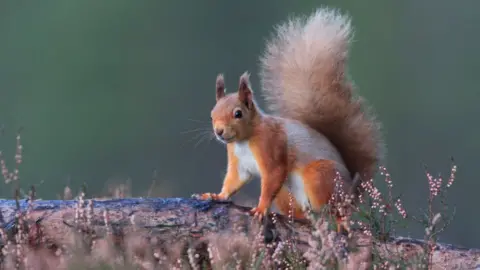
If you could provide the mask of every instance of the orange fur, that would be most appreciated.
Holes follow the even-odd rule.
[[[319,210],[323,205],[327,204],[331,197],[333,192],[334,186],[335,185],[334,180],[336,172],[334,163],[329,160],[318,160],[310,163],[302,169],[302,175],[304,180],[306,192],[313,210]]]
[[[353,99],[352,84],[345,79],[345,65],[350,34],[350,20],[329,9],[321,9],[305,21],[295,20],[278,28],[277,36],[268,43],[266,52],[262,59],[262,82],[265,99],[277,116],[265,114],[258,107],[253,97],[247,72],[240,77],[237,93],[226,94],[223,74],[218,75],[216,83],[216,103],[211,113],[213,129],[218,140],[228,145],[228,167],[220,194],[205,193],[200,198],[227,199],[237,192],[253,175],[261,178],[261,194],[257,205],[251,212],[261,218],[273,202],[284,215],[290,210],[290,190],[293,195],[294,216],[303,219],[307,206],[319,211],[329,201],[334,190],[334,180],[337,170],[348,184],[352,182],[352,176],[358,173],[365,179],[372,177],[375,167],[381,156],[381,142],[377,123],[363,111],[361,99]]]
[[[312,209],[315,211],[319,211],[324,205],[328,203],[332,196],[335,184],[334,181],[336,174],[335,166],[332,161],[328,160],[317,160],[307,165],[302,171],[308,197],[310,201]],[[336,216],[337,226],[337,232],[340,232],[345,226],[342,225],[342,216]]]
[[[281,126],[270,118],[264,117],[263,122],[255,128],[254,134],[249,141],[249,145],[254,157],[258,164],[261,177],[261,192],[258,206],[252,210],[253,212],[261,215],[264,215],[275,197],[282,187],[288,175],[288,159],[285,134]]]
[[[336,173],[334,163],[329,160],[318,160],[307,164],[303,169],[297,169],[302,175],[304,182],[306,191],[311,207],[313,211],[319,211],[323,206],[327,204],[331,197],[335,185],[334,181]],[[275,201],[277,206],[282,214],[287,214],[291,207],[290,202],[290,194],[286,188],[282,188],[281,192],[278,193]],[[302,219],[305,218],[305,214],[301,210],[299,205],[294,198],[293,201],[293,206],[295,210],[294,217],[298,219]],[[341,232],[342,226],[342,217],[337,215],[337,231]]]
[[[298,203],[291,195],[287,188],[284,187],[283,186],[277,195],[274,200],[274,203],[280,212],[281,214],[286,215],[291,211],[293,210],[293,217],[297,219],[304,219],[305,217],[300,205]]]

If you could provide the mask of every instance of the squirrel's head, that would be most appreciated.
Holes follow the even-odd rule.
[[[224,143],[247,140],[252,134],[256,118],[258,115],[249,81],[249,73],[245,72],[240,78],[238,89],[239,90],[235,93],[226,94],[225,83],[223,75],[219,74],[216,81],[216,104],[211,112],[213,130],[217,139]]]

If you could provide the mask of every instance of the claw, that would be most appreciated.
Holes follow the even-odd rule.
[[[204,193],[200,195],[196,194],[192,195],[192,198],[194,195],[196,199],[203,200],[223,200],[224,198],[220,194],[208,193]]]
[[[263,218],[266,214],[266,209],[258,208],[260,207],[256,207],[252,209],[251,208],[250,212],[254,217],[252,218],[259,220],[257,221],[262,221]]]

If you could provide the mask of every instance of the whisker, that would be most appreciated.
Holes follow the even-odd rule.
[[[195,144],[195,148],[199,143],[200,142],[204,140],[204,139],[210,137],[208,136],[213,136],[213,133],[209,130],[204,130],[206,131],[202,131],[197,134],[193,136],[184,143],[183,143],[181,147],[183,147],[187,144],[193,141],[197,140],[197,142]]]
[[[215,139],[215,135],[212,133],[211,132],[207,143],[209,144],[211,141]]]
[[[205,121],[189,118],[186,119],[193,122],[199,123],[203,125],[207,125],[208,123],[208,126],[190,129],[190,130],[181,131],[180,134],[190,134],[194,133],[193,136],[184,143],[183,143],[181,147],[183,147],[193,141],[195,141],[194,148],[196,148],[201,144],[206,141],[210,143],[215,137],[212,130],[210,121]]]
[[[188,118],[187,119],[187,120],[198,123],[207,124],[211,123],[209,121],[205,122],[206,121],[199,120]]]
[[[210,128],[205,127],[203,128],[198,128],[190,130],[179,132],[182,134],[186,134],[199,131],[210,131]]]
[[[206,135],[209,135],[207,134],[211,132],[209,131],[204,131],[202,132],[201,132],[197,134],[191,138],[190,138],[189,142],[196,139],[200,139],[198,138]]]
[[[195,149],[198,145],[199,145],[204,141],[206,140],[204,139],[208,139],[211,135],[207,134],[204,133],[194,146]]]

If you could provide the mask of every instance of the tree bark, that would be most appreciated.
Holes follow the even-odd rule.
[[[252,218],[249,213],[250,208],[239,206],[229,202],[202,201],[194,199],[172,198],[131,198],[129,199],[95,200],[84,200],[83,207],[78,207],[78,201],[72,200],[37,200],[30,204],[27,200],[20,200],[17,207],[16,200],[0,200],[0,226],[6,234],[11,236],[15,233],[17,208],[19,206],[22,212],[26,214],[32,229],[28,231],[27,241],[34,244],[38,242],[49,243],[57,248],[72,244],[72,230],[81,231],[85,234],[91,234],[93,240],[98,241],[110,233],[121,240],[130,233],[142,234],[150,239],[156,237],[168,245],[180,242],[198,240],[210,234],[239,230],[250,231],[260,223]],[[264,227],[264,241],[269,242],[290,239],[295,236],[298,249],[303,252],[309,249],[309,238],[312,226],[309,222],[296,220],[292,222],[287,216],[275,215],[275,222],[268,221]],[[480,249],[466,249],[446,244],[436,244],[433,253],[433,263],[439,269],[474,269],[480,266]],[[421,251],[425,243],[421,240],[398,238],[393,238],[384,243],[376,243],[378,249],[385,252],[395,250],[402,254],[415,254]],[[359,232],[355,232],[359,237],[368,242],[368,237]]]

